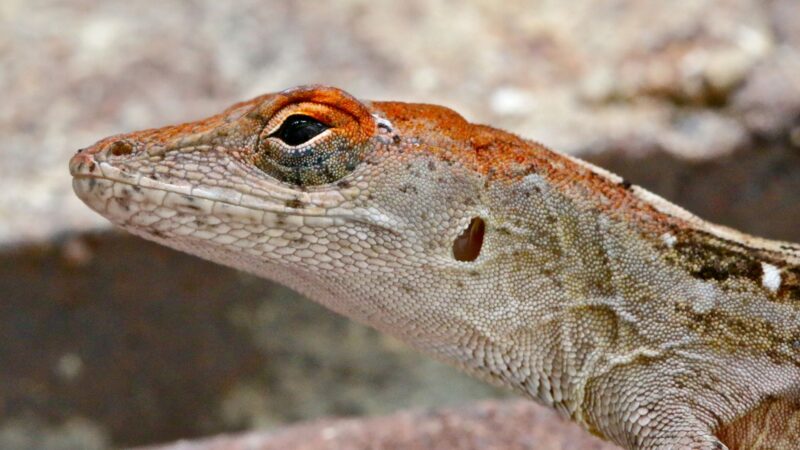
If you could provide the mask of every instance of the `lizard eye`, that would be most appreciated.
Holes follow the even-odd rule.
[[[309,116],[297,114],[287,117],[277,130],[272,133],[269,137],[273,137],[278,139],[290,146],[295,146],[302,145],[331,127]]]
[[[276,96],[253,111],[253,118],[257,119],[262,127],[255,145],[251,161],[254,166],[278,181],[302,188],[334,183],[353,172],[375,145],[374,138],[377,133],[375,119],[367,107],[340,90],[322,87],[294,88]]]
[[[306,114],[294,113],[285,117],[273,131],[265,131],[258,146],[258,152],[255,162],[257,167],[278,179],[295,185],[310,186],[334,182],[352,171],[362,158],[365,150],[364,144],[356,145],[347,138],[348,126],[351,122],[344,118],[337,121],[335,117],[325,117],[321,120]]]

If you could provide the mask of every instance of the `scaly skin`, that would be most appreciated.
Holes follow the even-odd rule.
[[[77,153],[70,162],[75,191],[89,206],[126,230],[156,242],[286,284],[329,308],[398,337],[481,378],[510,388],[558,410],[590,431],[629,449],[800,449],[800,246],[758,239],[704,221],[617,176],[501,130],[469,123],[447,108],[432,105],[358,101],[338,89],[314,86],[261,96],[199,122],[111,137]],[[296,114],[315,119],[325,130],[315,136],[285,137],[280,128],[297,130]],[[486,231],[471,229],[473,240],[463,238],[470,223],[483,222]],[[459,244],[475,255],[456,258]]]

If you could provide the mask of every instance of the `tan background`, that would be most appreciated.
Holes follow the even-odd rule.
[[[269,1],[1,0],[0,5],[0,321],[0,448],[91,448],[152,443],[328,416],[383,414],[402,408],[460,404],[500,394],[410,351],[401,344],[332,315],[283,288],[109,231],[106,223],[72,196],[66,163],[73,151],[107,135],[204,117],[244,98],[305,83],[335,84],[362,98],[434,102],[453,107],[470,120],[493,124],[600,163],[710,219],[762,235],[800,242],[800,7],[795,0],[673,0],[471,1],[419,0]],[[534,440],[529,448],[560,448]],[[521,420],[520,433],[536,427]]]

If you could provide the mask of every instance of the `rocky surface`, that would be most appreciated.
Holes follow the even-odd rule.
[[[152,3],[115,0],[6,0],[0,3],[0,179],[0,418],[0,448],[94,448],[155,443],[248,428],[274,428],[285,423],[326,416],[386,414],[398,408],[461,403],[500,394],[414,352],[395,341],[333,315],[277,286],[107,230],[107,224],[72,196],[66,162],[73,151],[106,135],[203,117],[241,99],[303,83],[339,85],[361,98],[435,102],[453,107],[469,119],[502,127],[601,164],[709,219],[763,236],[800,241],[800,12],[796,0],[724,0],[502,1],[409,0],[401,2],[356,0],[275,2],[194,0]],[[541,413],[514,404],[492,406],[510,424],[497,439],[522,439],[530,433],[555,440],[530,441],[534,448],[555,448],[573,432],[512,418]],[[375,438],[419,442],[411,433],[427,413],[410,413],[360,421],[330,422],[347,430],[363,428]],[[448,434],[486,438],[460,431],[463,424],[480,427],[481,408],[434,413],[431,424],[449,416]],[[270,439],[320,431],[319,425],[268,434]],[[444,440],[466,449],[470,442]]]
[[[138,449],[143,450],[346,450],[376,449],[410,450],[427,449],[476,450],[567,450],[571,449],[592,450],[611,450],[619,448],[584,432],[576,425],[559,417],[552,411],[543,409],[528,401],[517,400],[505,402],[486,402],[469,407],[406,411],[387,416],[361,419],[331,419],[288,427],[279,431],[230,435]]]

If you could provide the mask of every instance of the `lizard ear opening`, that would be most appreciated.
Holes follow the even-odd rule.
[[[482,247],[485,231],[485,223],[481,217],[474,217],[467,228],[453,241],[453,254],[456,260],[468,262],[473,261],[479,256]]]

